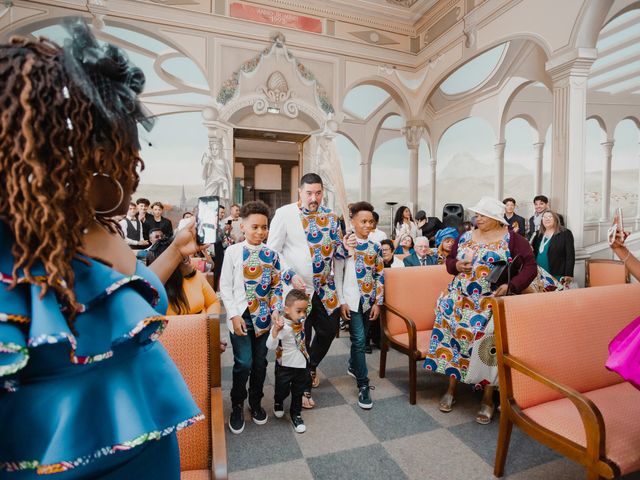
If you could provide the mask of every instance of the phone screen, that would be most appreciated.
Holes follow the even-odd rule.
[[[199,244],[210,244],[215,243],[216,240],[218,217],[219,197],[215,196],[206,196],[204,197],[199,197],[196,218],[196,239]]]

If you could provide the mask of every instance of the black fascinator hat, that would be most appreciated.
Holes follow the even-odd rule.
[[[148,110],[139,102],[138,95],[144,90],[145,76],[141,69],[131,63],[123,50],[111,44],[100,44],[84,21],[79,18],[66,18],[62,24],[71,37],[64,42],[65,65],[77,85],[91,102],[93,119],[93,135],[98,143],[110,137],[109,133],[115,129],[120,129],[126,132],[129,141],[139,148],[137,124],[141,124],[147,131],[151,130],[155,121]]]

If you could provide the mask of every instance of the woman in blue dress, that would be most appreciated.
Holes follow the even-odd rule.
[[[71,39],[64,49],[44,39],[13,38],[9,44],[0,45],[0,186],[0,418],[0,478],[25,479],[51,473],[55,479],[178,479],[180,467],[176,431],[202,418],[183,380],[164,348],[156,341],[164,328],[167,302],[162,283],[185,256],[196,251],[192,227],[181,231],[166,253],[153,264],[153,271],[141,265],[121,238],[111,217],[125,212],[139,179],[137,169],[141,166],[136,122],[150,125],[136,98],[144,84],[143,72],[131,66],[116,47],[98,44],[82,21],[67,24]]]

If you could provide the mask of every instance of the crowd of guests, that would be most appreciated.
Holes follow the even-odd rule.
[[[369,328],[378,322],[384,300],[384,268],[445,264],[453,279],[437,301],[435,325],[424,368],[450,377],[449,386],[439,403],[441,411],[452,411],[457,382],[469,383],[485,388],[477,423],[491,422],[496,371],[473,369],[474,342],[493,327],[488,297],[522,293],[546,267],[559,286],[568,284],[573,276],[573,240],[561,217],[549,209],[546,197],[535,197],[536,213],[526,225],[505,202],[485,197],[469,209],[476,214],[472,222],[453,228],[418,212],[414,221],[410,209],[401,206],[390,241],[377,228],[377,216],[368,202],[352,203],[344,223],[323,202],[323,179],[312,172],[300,178],[298,201],[277,209],[269,226],[270,210],[260,201],[232,207],[228,218],[220,208],[218,233],[211,258],[211,246],[196,244],[195,219],[185,216],[175,230],[158,202],[131,202],[142,166],[137,124],[150,129],[153,123],[137,99],[144,86],[144,75],[113,45],[99,43],[80,19],[65,23],[70,38],[64,49],[43,38],[16,37],[0,47],[0,97],[5,110],[0,127],[0,309],[0,423],[9,435],[0,435],[0,473],[15,472],[23,479],[51,473],[61,478],[181,478],[177,431],[204,419],[173,361],[158,341],[170,313],[219,313],[221,304],[211,284],[194,267],[201,256],[219,272],[219,292],[226,311],[234,359],[229,427],[236,434],[243,432],[246,400],[252,421],[262,426],[269,418],[262,404],[269,348],[276,351],[273,416],[284,417],[284,400],[290,396],[290,422],[298,434],[306,430],[301,411],[316,406],[311,391],[321,383],[317,371],[338,331],[340,318],[350,324],[351,351],[344,371],[354,378],[354,394],[361,409],[372,409],[373,403],[365,356]],[[629,353],[637,353],[638,319],[616,339],[621,347],[608,366],[630,380],[638,380]],[[612,249],[636,278],[640,277],[640,263],[625,246],[626,233],[618,230]],[[143,263],[132,250],[148,252]]]

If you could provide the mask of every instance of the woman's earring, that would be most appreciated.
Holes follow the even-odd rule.
[[[123,201],[124,195],[123,187],[119,181],[113,178],[109,175],[104,173],[97,172],[93,173],[93,182],[98,182],[107,181],[111,184],[111,188],[115,187],[116,191],[117,201],[112,208],[108,208],[102,206],[104,205],[98,205],[94,208],[94,212],[99,215],[107,215],[117,210]]]

